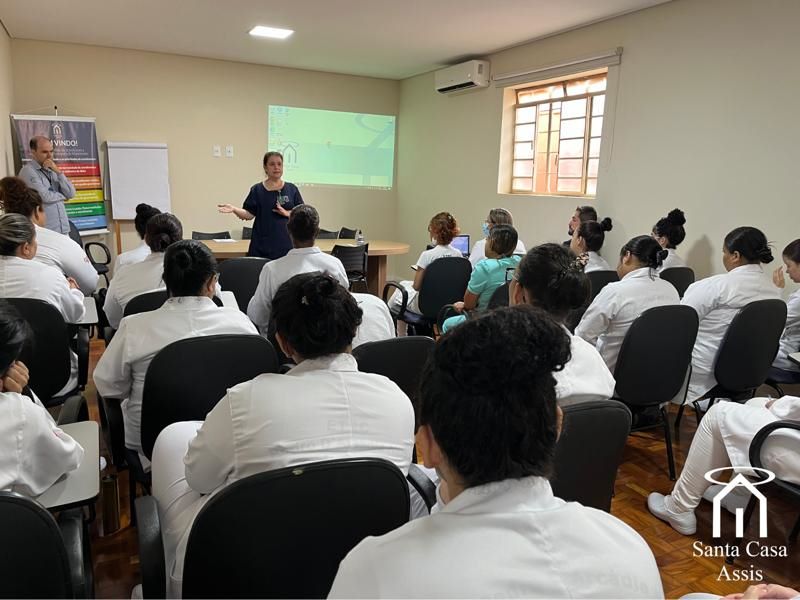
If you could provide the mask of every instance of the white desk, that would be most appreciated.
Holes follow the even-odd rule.
[[[45,507],[51,510],[58,510],[90,504],[98,497],[100,489],[99,454],[99,425],[93,421],[84,421],[61,426],[62,430],[74,438],[84,448],[84,456],[78,468],[67,474],[35,499]]]
[[[797,353],[792,353],[788,355],[789,360],[790,360],[796,364],[800,365],[800,352],[795,352]]]
[[[99,320],[95,298],[91,296],[87,296],[83,299],[85,310],[83,318],[76,324],[79,325],[96,325]]]

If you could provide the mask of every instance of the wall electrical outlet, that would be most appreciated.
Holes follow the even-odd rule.
[[[215,157],[221,157],[222,155],[221,150],[221,146],[219,145],[213,145],[212,148],[212,156]]]
[[[234,156],[234,149],[233,145],[227,145],[225,148],[225,156],[228,158],[233,158]]]

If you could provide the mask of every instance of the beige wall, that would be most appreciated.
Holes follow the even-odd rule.
[[[606,255],[613,261],[619,247],[631,236],[650,232],[653,223],[670,209],[680,206],[687,214],[687,239],[679,250],[701,276],[723,270],[719,258],[723,235],[737,225],[752,225],[763,229],[779,252],[787,242],[800,236],[797,215],[797,141],[800,137],[800,121],[796,117],[800,85],[796,63],[800,45],[795,26],[800,20],[800,3],[787,0],[679,0],[490,56],[493,74],[543,66],[623,45],[624,49],[617,88],[610,91],[617,100],[613,138],[604,139],[596,204],[600,216],[612,216],[616,227],[607,238]],[[457,96],[441,96],[434,91],[433,73],[402,81],[400,102],[398,236],[418,247],[425,243],[427,219],[438,210],[452,210],[466,232],[476,237],[489,208],[503,205],[512,211],[523,240],[528,244],[565,240],[567,221],[578,201],[573,198],[497,194],[503,90],[491,88]],[[394,270],[407,276],[409,260],[394,260]]]
[[[2,25],[0,23],[0,176],[4,176],[13,172],[13,149],[10,131],[10,119],[8,115],[12,112],[13,96],[13,88],[11,48],[11,41]]]
[[[97,117],[98,140],[166,142],[169,147],[170,177],[173,212],[182,220],[187,237],[193,229],[209,231],[231,230],[236,238],[241,234],[242,222],[229,215],[217,214],[217,202],[241,203],[251,185],[264,177],[260,162],[267,145],[267,105],[280,104],[358,112],[398,114],[399,82],[134,51],[13,39],[14,110],[57,104],[63,113]],[[315,187],[301,189],[305,200],[319,209],[323,227],[361,227],[373,239],[392,237],[396,210],[396,190],[386,191]],[[123,224],[123,249],[130,249],[139,242],[130,222]],[[212,157],[213,144],[234,145],[234,159]],[[58,75],[58,86],[51,77],[38,77],[31,74],[50,72],[59,65],[70,72]]]

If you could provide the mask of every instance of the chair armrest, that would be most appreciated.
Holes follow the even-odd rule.
[[[97,264],[108,265],[111,263],[111,256],[110,252],[108,248],[105,244],[98,242],[89,242],[85,244],[84,248],[88,258],[93,265]],[[101,249],[105,256],[105,262],[96,261],[92,255],[90,248],[97,247]]]
[[[779,429],[792,429],[796,431],[800,431],[800,421],[782,420],[768,424],[760,429],[752,439],[749,449],[749,461],[752,466],[758,468],[763,468],[761,457],[761,453],[762,447],[769,435]],[[757,473],[758,478],[763,478],[763,476]]]
[[[59,412],[57,423],[59,426],[84,421],[88,421],[89,417],[87,401],[83,395],[79,395],[70,396],[63,404]]]
[[[100,412],[101,422],[106,443],[111,453],[112,462],[118,470],[122,469],[127,463],[125,459],[125,446],[124,423],[120,400],[112,398],[103,398],[98,392],[97,399]]]
[[[455,309],[453,304],[446,304],[442,306],[437,315],[436,323],[438,328],[441,333],[443,325],[445,320],[451,316],[454,316],[459,314],[463,314],[466,316],[466,311],[463,313],[458,313]]]
[[[142,590],[144,598],[166,598],[166,566],[157,504],[155,498],[151,496],[144,496],[136,499],[135,505],[140,564],[142,576]]]
[[[78,598],[94,598],[94,589],[90,546],[83,520],[83,512],[80,508],[60,512],[57,520],[63,540],[68,560],[73,591],[73,597]]]
[[[411,463],[407,479],[422,498],[426,505],[429,512],[436,503],[436,486],[415,463]]]
[[[397,282],[393,281],[389,281],[385,283],[382,293],[382,299],[388,306],[388,293],[391,288],[395,288],[401,292],[402,298],[401,304],[398,316],[402,316],[406,310],[408,302],[408,292],[404,287]]]

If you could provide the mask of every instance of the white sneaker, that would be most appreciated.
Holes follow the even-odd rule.
[[[669,495],[665,496],[661,494],[653,492],[648,497],[647,506],[651,513],[658,518],[668,523],[678,532],[684,535],[693,535],[696,531],[697,521],[693,510],[681,513],[674,512],[667,507],[667,499],[671,499]]]
[[[720,501],[722,507],[735,516],[737,509],[745,510],[752,495],[743,488],[736,487]],[[720,484],[716,484],[708,487],[704,493],[703,498],[712,503],[717,494],[723,490],[725,486]]]

